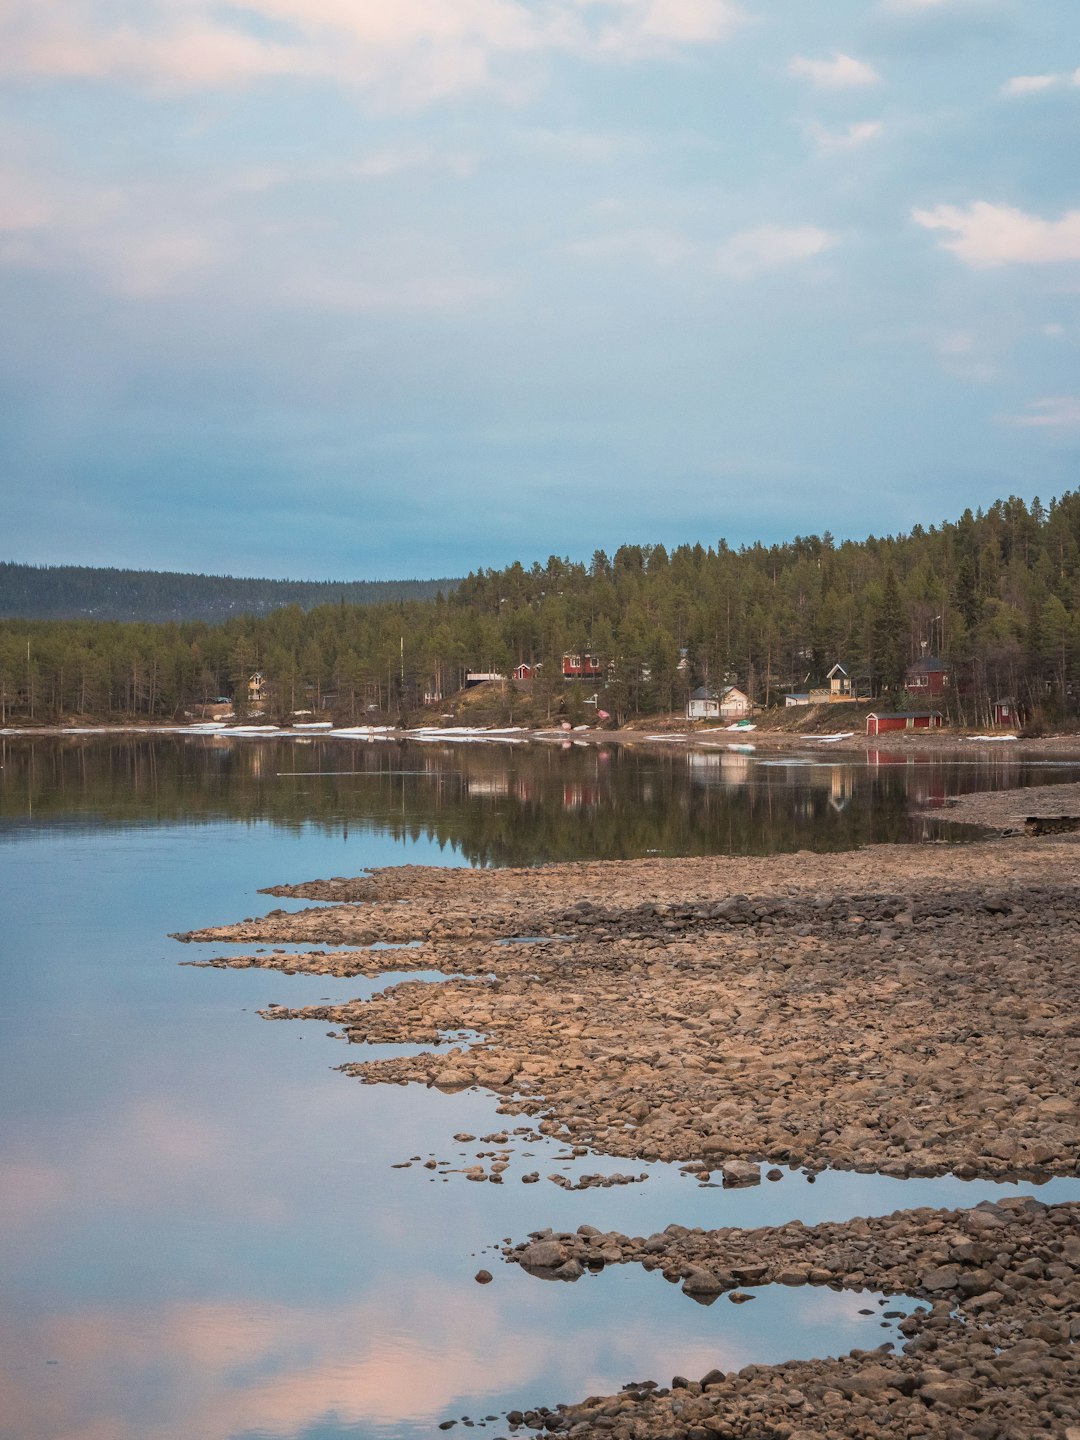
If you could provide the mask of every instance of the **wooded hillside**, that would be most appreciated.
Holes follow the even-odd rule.
[[[304,610],[331,603],[366,604],[433,598],[440,592],[450,592],[459,582],[455,579],[335,582],[297,581],[76,566],[38,566],[0,561],[0,616],[27,619],[94,619],[158,623],[197,620],[216,623],[237,615],[263,615],[292,604]]]
[[[1013,695],[1034,715],[1054,719],[1076,714],[1080,685],[1080,493],[1069,493],[1048,507],[1011,498],[960,520],[898,536],[837,543],[826,533],[767,547],[621,547],[611,557],[598,550],[588,565],[557,559],[469,575],[452,595],[423,602],[286,608],[262,617],[234,617],[219,625],[0,621],[0,698],[5,716],[43,720],[70,714],[181,715],[186,707],[227,694],[244,711],[249,674],[258,669],[266,678],[269,714],[310,706],[349,720],[415,713],[426,695],[449,695],[469,670],[508,672],[522,659],[543,664],[531,687],[532,704],[557,708],[562,701],[561,660],[566,651],[587,651],[604,658],[600,705],[618,718],[681,707],[691,686],[735,681],[763,705],[821,679],[835,660],[870,678],[875,693],[898,697],[906,665],[928,652],[946,659],[954,680],[946,704],[960,721],[985,725],[992,700]]]

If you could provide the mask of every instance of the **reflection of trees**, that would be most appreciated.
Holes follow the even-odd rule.
[[[928,779],[936,796],[1021,783],[1021,766],[1001,760],[960,768],[935,760],[920,766],[759,765],[748,757],[540,748],[506,750],[401,744],[358,746],[321,738],[302,741],[114,735],[105,737],[0,741],[0,825],[9,830],[24,824],[103,826],[265,821],[297,831],[310,824],[327,831],[368,827],[397,838],[427,838],[459,850],[474,864],[524,864],[588,857],[625,858],[647,854],[768,853],[800,849],[835,850],[926,835],[928,821],[909,814],[909,802],[925,796]],[[939,833],[958,839],[965,833],[948,827]]]

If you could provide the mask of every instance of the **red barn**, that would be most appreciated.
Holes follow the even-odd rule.
[[[872,713],[867,717],[866,730],[867,735],[876,735],[890,731],[905,730],[938,729],[942,727],[943,717],[939,711],[916,712]]]

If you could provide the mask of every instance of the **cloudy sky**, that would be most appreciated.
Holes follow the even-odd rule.
[[[1060,0],[153,0],[0,0],[0,452],[5,493],[2,558],[341,579],[441,574],[634,542],[778,539],[811,531],[857,536],[938,521],[1010,493],[1049,499],[1080,479],[1080,12]]]

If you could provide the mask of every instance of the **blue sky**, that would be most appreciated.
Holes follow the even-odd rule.
[[[1078,485],[1080,418],[1080,12],[1055,0],[398,0],[1,0],[0,18],[0,446],[6,559],[322,578],[438,575],[633,542],[752,542],[829,529],[837,536],[892,532],[950,517],[1009,493],[1046,498]]]

